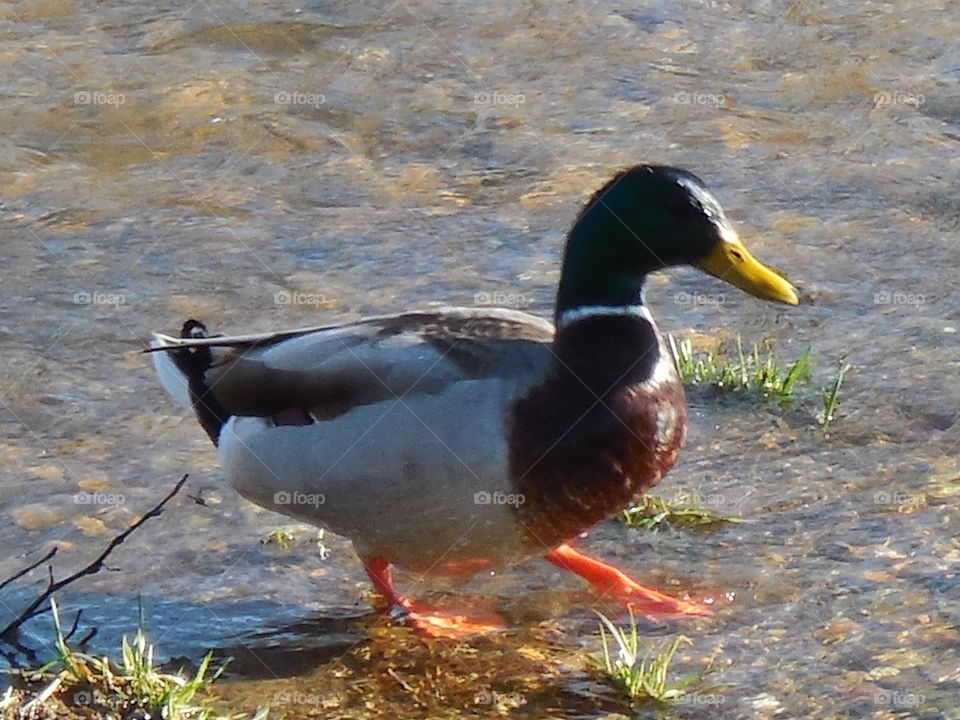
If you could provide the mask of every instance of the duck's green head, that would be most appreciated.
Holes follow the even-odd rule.
[[[671,266],[690,264],[759,298],[794,305],[798,302],[795,290],[786,279],[754,258],[740,241],[718,202],[695,175],[674,167],[640,165],[621,172],[596,193],[580,214],[569,234],[557,299],[557,312],[591,305],[614,306],[640,303],[643,280],[648,273]]]

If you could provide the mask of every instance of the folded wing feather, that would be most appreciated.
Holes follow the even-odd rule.
[[[373,318],[349,324],[262,335],[184,339],[156,335],[152,351],[171,352],[209,346],[212,360],[202,379],[224,410],[233,415],[270,417],[292,408],[302,408],[318,419],[330,419],[354,407],[413,394],[438,394],[458,379],[490,377],[514,378],[523,384],[547,372],[550,361],[549,343],[554,335],[551,323],[517,310],[452,308],[440,310]]]

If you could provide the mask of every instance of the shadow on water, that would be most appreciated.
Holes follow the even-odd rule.
[[[330,608],[321,613],[304,613],[304,608],[261,601],[194,603],[143,596],[65,592],[57,599],[65,631],[74,624],[79,610],[80,618],[68,644],[73,649],[99,656],[116,657],[123,637],[131,638],[141,624],[150,643],[154,645],[156,660],[168,667],[194,668],[207,651],[212,651],[215,664],[231,658],[224,677],[279,678],[306,672],[340,655],[364,639],[366,627],[379,616],[362,603],[355,608]],[[4,667],[41,664],[55,658],[53,619],[48,611],[26,623],[16,640],[16,645],[0,644]],[[3,595],[4,609],[24,606],[34,595],[22,587]],[[4,612],[3,623],[9,619]]]
[[[215,666],[228,662],[216,692],[233,708],[252,711],[269,705],[287,717],[307,717],[336,708],[346,717],[363,717],[400,708],[434,717],[457,717],[459,713],[500,714],[521,708],[527,712],[564,708],[569,717],[594,717],[598,711],[624,709],[614,692],[582,669],[581,647],[570,627],[594,625],[596,617],[591,611],[574,609],[563,624],[549,618],[562,606],[572,609],[583,593],[548,592],[535,599],[501,600],[508,629],[459,641],[427,638],[367,607],[330,609],[320,613],[304,613],[296,607],[260,601],[195,603],[118,594],[64,593],[58,603],[65,627],[70,626],[82,608],[78,626],[68,644],[72,649],[98,656],[116,657],[124,635],[129,639],[141,622],[161,668],[194,672],[200,659],[209,651]],[[15,644],[0,645],[4,667],[33,666],[55,659],[53,619],[47,612],[26,623]],[[12,608],[33,598],[27,587],[6,593],[2,602]],[[451,593],[430,593],[431,600],[440,603],[456,599]],[[3,674],[0,681],[5,687],[11,677]]]
[[[233,711],[272,707],[274,716],[305,717],[336,710],[340,717],[370,717],[399,710],[412,716],[452,717],[495,714],[564,712],[564,717],[585,718],[628,709],[613,689],[599,681],[584,664],[585,638],[596,637],[597,608],[621,622],[628,618],[621,608],[599,605],[583,590],[546,589],[529,597],[500,597],[498,605],[506,629],[460,640],[427,638],[361,603],[355,608],[328,608],[321,613],[304,611],[301,607],[258,601],[195,603],[132,595],[64,592],[58,604],[65,628],[73,624],[78,608],[82,615],[68,646],[77,651],[116,658],[123,636],[130,638],[141,623],[160,667],[194,672],[201,657],[212,651],[214,668],[228,662],[216,692]],[[55,659],[53,620],[48,612],[26,623],[18,639],[19,648],[1,645],[4,667],[35,665]],[[465,600],[465,595],[449,592],[427,592],[423,600],[440,605]],[[2,597],[6,607],[16,607],[33,596],[22,586]],[[638,623],[650,638],[674,633],[676,626]],[[717,624],[710,620],[698,620],[695,625],[705,630]],[[97,631],[84,642],[79,641],[93,629]]]
[[[461,641],[422,638],[403,626],[374,624],[365,638],[326,663],[288,679],[251,681],[222,684],[217,692],[234,707],[251,711],[269,704],[275,713],[289,718],[336,712],[338,717],[447,717],[503,715],[522,712],[524,716],[538,716],[563,709],[566,718],[595,717],[598,712],[623,711],[624,707],[611,690],[596,682],[579,664],[577,649],[554,622],[480,636]]]

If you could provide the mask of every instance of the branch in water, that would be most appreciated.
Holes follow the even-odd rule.
[[[79,578],[96,573],[103,569],[106,558],[134,532],[149,519],[160,515],[164,507],[182,488],[190,475],[185,474],[161,501],[120,534],[114,537],[104,550],[89,564],[62,580],[54,581],[52,566],[48,568],[50,575],[47,587],[16,618],[0,631],[0,638],[6,639],[13,635],[20,626],[33,617],[49,610],[49,606],[41,607],[52,595]],[[0,584],[0,589],[55,556],[56,547],[44,557]]]
[[[0,590],[7,585],[25,575],[56,555],[58,548],[54,547],[44,556],[32,564],[0,583]]]

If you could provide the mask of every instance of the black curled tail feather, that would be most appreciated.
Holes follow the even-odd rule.
[[[172,351],[173,360],[187,379],[190,398],[200,424],[216,446],[219,444],[219,438],[222,428],[230,416],[215,397],[205,380],[205,375],[212,363],[212,353],[210,347],[193,347]],[[207,338],[207,328],[197,320],[189,319],[184,323],[179,337],[187,339]]]

